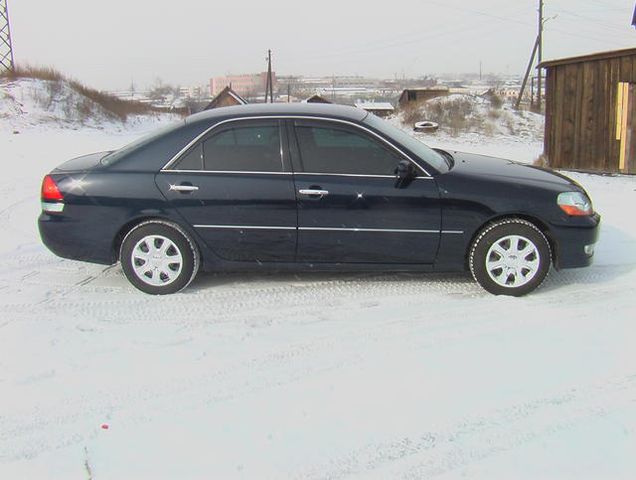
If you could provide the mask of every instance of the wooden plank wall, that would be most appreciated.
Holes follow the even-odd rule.
[[[545,153],[552,168],[574,169],[607,172],[618,172],[619,158],[619,142],[615,139],[617,90],[619,82],[636,82],[636,55],[627,55],[622,57],[587,61],[548,67],[546,79],[546,112]]]

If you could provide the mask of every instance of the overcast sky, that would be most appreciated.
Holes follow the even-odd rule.
[[[481,59],[484,72],[523,73],[536,35],[538,0],[400,0],[380,1],[358,0],[324,0],[309,2],[298,0],[241,1],[161,0],[8,0],[16,62],[52,66],[92,86],[102,89],[128,88],[132,78],[137,86],[151,85],[158,78],[170,84],[189,85],[205,84],[212,75],[264,71],[267,48],[273,49],[274,69],[280,74],[319,75],[339,75],[354,74],[392,78],[396,75],[415,77],[431,73],[478,72]],[[546,0],[545,17],[555,17],[546,23],[544,59],[636,46],[636,31],[630,25],[634,7],[634,0]]]

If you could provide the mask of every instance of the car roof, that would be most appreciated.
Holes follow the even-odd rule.
[[[224,107],[201,112],[190,116],[186,118],[186,123],[197,123],[203,121],[210,121],[244,117],[259,116],[312,116],[333,118],[361,122],[369,113],[359,108],[349,106],[329,104],[295,103],[275,103],[273,104],[253,104]]]

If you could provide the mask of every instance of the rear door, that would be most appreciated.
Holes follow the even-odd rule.
[[[294,262],[297,237],[296,200],[292,176],[283,152],[280,120],[272,119],[231,121],[218,126],[184,153],[170,168],[156,175],[156,183],[166,198],[193,227],[203,239],[208,247],[223,259],[235,261],[276,262]]]
[[[396,186],[395,170],[399,161],[406,158],[389,144],[366,129],[343,122],[323,120],[298,120],[290,121],[289,128],[295,132],[290,134],[296,192],[298,199],[298,262],[425,264],[434,263],[440,240],[441,211],[436,180],[422,172],[407,185]]]

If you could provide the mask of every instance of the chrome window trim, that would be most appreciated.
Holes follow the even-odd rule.
[[[354,174],[332,173],[323,173],[301,172],[295,172],[294,174],[299,176],[303,175],[318,176],[336,176],[351,177],[374,178],[387,178],[394,179],[397,177],[394,175],[388,175]],[[418,176],[414,179],[432,180],[433,177]]]
[[[421,166],[394,144],[382,136],[363,126],[350,121],[339,119],[326,117],[293,115],[266,115],[262,116],[241,117],[224,120],[213,125],[200,134],[191,141],[165,164],[159,172],[172,171],[176,172],[179,170],[169,170],[170,166],[176,162],[184,153],[200,140],[214,130],[227,123],[243,121],[266,120],[292,120],[297,119],[333,122],[348,125],[368,133],[377,138],[409,160],[413,165],[424,173],[427,177],[415,177],[418,178],[432,178],[429,172]],[[332,174],[335,175],[355,175],[353,174]],[[200,170],[200,172],[210,172],[205,170]],[[331,175],[326,173],[320,175]],[[292,173],[290,172],[279,172],[282,173]],[[301,174],[305,172],[297,172]],[[282,131],[280,136],[282,137]]]
[[[371,178],[384,178],[395,179],[395,176],[389,175],[375,175],[353,174],[324,173],[302,172],[298,173],[288,172],[271,172],[249,171],[224,171],[202,170],[171,169],[166,171],[161,171],[164,173],[177,173],[200,174],[221,174],[270,175],[295,175],[299,176],[303,175],[316,176],[331,176],[348,177]],[[417,180],[432,180],[434,177],[425,177],[421,176],[414,179]]]
[[[292,172],[270,172],[248,171],[224,171],[202,170],[183,170],[175,169],[166,171],[162,170],[161,172],[166,173],[178,173],[201,174],[241,174],[264,175],[292,175]]]
[[[260,226],[238,225],[209,225],[195,224],[194,228],[219,229],[254,230],[288,230],[311,231],[337,231],[375,233],[411,233],[434,234],[463,234],[463,231],[450,231],[430,230],[408,229],[392,229],[370,228],[355,228],[333,227],[302,227],[280,226]]]

